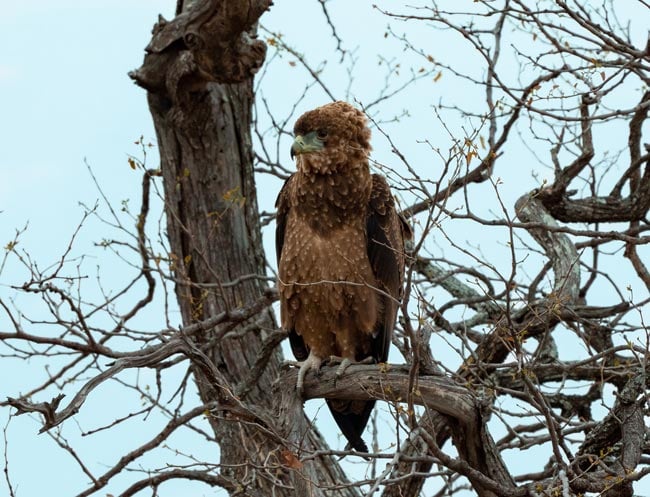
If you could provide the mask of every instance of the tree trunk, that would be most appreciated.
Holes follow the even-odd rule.
[[[198,360],[194,361],[193,371],[202,400],[207,403],[217,400],[224,408],[211,413],[210,421],[221,450],[221,473],[247,495],[308,495],[322,495],[310,481],[326,486],[347,481],[338,464],[331,458],[320,458],[303,467],[290,464],[299,447],[288,445],[282,425],[295,425],[278,419],[279,404],[270,393],[277,378],[282,357],[278,347],[273,347],[260,374],[251,379],[250,373],[265,345],[277,343],[275,320],[269,307],[271,291],[267,283],[254,178],[251,127],[254,73],[263,61],[265,46],[248,34],[270,2],[218,2],[212,1],[192,2],[170,22],[159,20],[142,67],[130,75],[137,83],[148,90],[148,100],[157,135],[164,186],[167,227],[178,300],[184,326],[223,313],[262,306],[263,310],[229,329],[231,337],[209,330],[195,342]],[[311,450],[326,447],[305,417],[299,401],[293,413],[285,413],[301,425],[303,448]],[[246,412],[258,412],[255,422],[244,422],[231,408],[236,403],[244,403]],[[356,490],[342,490],[335,495],[345,496],[357,495]]]

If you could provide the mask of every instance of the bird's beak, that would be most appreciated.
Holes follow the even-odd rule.
[[[316,152],[321,151],[324,147],[324,143],[317,138],[317,134],[315,131],[302,135],[297,135],[295,138],[291,148],[290,154],[292,159],[297,155]]]

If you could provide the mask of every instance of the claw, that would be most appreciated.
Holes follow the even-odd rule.
[[[339,364],[345,360],[343,357],[338,356],[334,355],[330,355],[327,360],[328,365],[330,365]]]
[[[335,382],[339,380],[343,375],[348,366],[349,367],[352,363],[351,359],[346,358],[341,361],[341,362],[335,373]]]
[[[373,357],[369,356],[360,361],[355,361],[348,358],[344,358],[336,356],[330,356],[328,360],[329,364],[340,364],[336,371],[335,376],[334,385],[342,377],[345,371],[350,365],[355,364],[372,364],[375,362]]]
[[[304,379],[306,375],[309,370],[314,370],[317,374],[322,362],[321,358],[314,355],[311,351],[309,355],[305,361],[296,364],[300,366],[296,387],[299,396],[303,398],[303,393]]]

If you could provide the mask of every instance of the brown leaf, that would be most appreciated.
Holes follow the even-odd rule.
[[[303,466],[302,462],[300,461],[294,453],[286,449],[281,451],[281,455],[284,465],[290,468],[295,469],[301,469]]]

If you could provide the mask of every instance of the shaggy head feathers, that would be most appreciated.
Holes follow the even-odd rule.
[[[313,171],[323,174],[334,172],[343,164],[355,165],[360,163],[367,164],[367,158],[371,150],[370,141],[371,133],[367,125],[367,119],[364,113],[346,102],[338,101],[314,109],[303,114],[296,122],[294,129],[294,135],[304,135],[315,131],[325,144],[324,150],[315,153],[305,154],[298,159],[298,168],[305,172]]]

